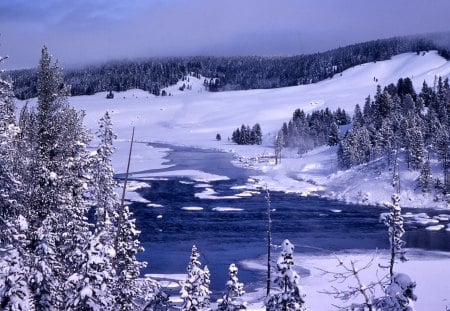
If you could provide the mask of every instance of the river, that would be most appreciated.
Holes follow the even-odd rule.
[[[264,258],[266,247],[267,207],[264,189],[254,192],[252,196],[233,197],[245,190],[237,187],[245,184],[250,176],[256,172],[234,166],[231,162],[233,158],[232,154],[216,151],[170,146],[171,151],[167,157],[168,163],[175,165],[167,169],[142,172],[153,173],[187,169],[228,176],[229,180],[209,181],[206,186],[204,181],[194,181],[185,177],[181,177],[138,179],[149,185],[138,190],[140,195],[154,204],[159,204],[164,207],[150,207],[145,203],[133,202],[130,207],[136,217],[138,229],[142,231],[140,239],[146,251],[139,258],[150,263],[143,273],[185,273],[192,245],[196,244],[202,256],[201,260],[203,264],[207,264],[211,272],[211,287],[213,291],[223,290],[228,276],[227,270],[230,263],[239,263],[247,259]],[[282,240],[287,238],[296,245],[296,253],[312,254],[355,249],[362,250],[387,249],[389,245],[386,226],[379,221],[380,214],[386,212],[386,208],[371,206],[351,205],[336,201],[325,200],[318,197],[307,197],[279,192],[270,192],[273,244],[280,244]],[[406,233],[404,238],[408,247],[429,250],[450,251],[450,233],[445,231],[426,231],[423,226],[405,223]],[[264,276],[257,272],[240,267],[239,278],[247,284],[254,284],[264,281]],[[213,189],[220,198],[210,199],[194,196],[204,191],[206,187]],[[414,213],[425,212],[432,217],[443,211],[408,209],[404,209]],[[162,144],[155,147],[169,147]]]

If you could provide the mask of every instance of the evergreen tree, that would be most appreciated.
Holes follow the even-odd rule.
[[[399,203],[400,199],[398,195],[394,194],[392,197],[392,203],[385,204],[390,209],[390,213],[385,220],[385,223],[389,230],[389,239],[391,247],[391,253],[389,267],[389,273],[392,279],[394,272],[394,266],[396,258],[400,259],[402,261],[406,261],[404,246],[405,246],[405,242],[402,239],[403,234],[404,236],[405,231],[403,227],[403,218],[401,215],[401,208]]]
[[[28,281],[30,273],[31,257],[27,250],[30,242],[27,238],[28,222],[21,214],[14,220],[8,221],[2,224],[2,239],[0,242],[0,252],[2,255],[0,258],[0,306],[1,310],[34,310],[35,306],[34,301]]]
[[[65,310],[111,310],[115,308],[113,297],[111,293],[111,286],[113,279],[111,261],[111,257],[115,255],[114,250],[110,247],[104,245],[101,241],[101,235],[95,235],[89,241],[81,255],[80,265],[74,274],[69,277],[65,285],[66,293]],[[122,311],[127,309],[120,308]],[[101,234],[108,234],[104,232]]]
[[[359,127],[363,125],[364,123],[364,119],[361,110],[360,106],[357,104],[356,104],[354,113],[353,122],[353,127]]]
[[[450,127],[445,125],[441,125],[438,130],[436,137],[436,148],[439,159],[442,165],[444,178],[444,186],[443,190],[444,194],[450,193],[450,178],[449,174],[450,162]]]
[[[293,269],[294,262],[293,259],[294,246],[288,240],[284,240],[282,244],[282,251],[277,261],[277,271],[274,282],[278,287],[279,291],[269,297],[266,303],[266,309],[272,311],[277,311],[281,310],[285,311],[290,310],[305,310],[304,306],[305,300],[304,302],[305,295],[300,285],[300,277]]]
[[[226,293],[222,298],[218,300],[218,311],[231,311],[246,310],[246,303],[242,300],[242,296],[245,294],[244,287],[243,283],[239,282],[237,274],[238,274],[238,269],[234,263],[229,266],[229,279],[226,284]]]
[[[114,191],[117,184],[114,178],[114,172],[111,161],[111,157],[114,151],[113,141],[116,137],[112,130],[112,124],[110,116],[108,112],[99,120],[99,129],[97,133],[100,143],[93,158],[93,187],[92,191],[95,208],[96,228],[97,232],[105,231],[110,233],[110,235],[105,235],[108,241],[102,241],[112,246],[113,242],[114,230],[112,226],[107,226],[107,222],[117,224],[118,214],[118,207],[119,203],[117,193]]]
[[[20,154],[17,149],[17,140],[20,130],[16,125],[15,109],[13,87],[11,80],[4,80],[0,78],[0,219],[8,220],[11,217],[17,216],[21,212],[20,207],[16,200],[20,192],[20,183],[17,179],[17,174],[14,169],[21,161]],[[5,58],[0,57],[0,65]],[[0,233],[0,241],[2,237],[2,233]]]
[[[201,262],[199,261],[200,255],[195,245],[193,245],[190,260],[187,268],[188,274],[186,279],[183,283],[180,293],[183,300],[182,310],[189,311],[209,310],[210,308],[209,298],[211,293],[209,289],[209,271],[205,265],[204,271],[201,267]]]
[[[277,135],[275,138],[274,146],[275,156],[275,164],[281,163],[281,151],[282,151],[285,139],[284,140],[283,131],[281,130],[279,130]]]
[[[121,217],[122,221],[119,222],[116,234],[118,234],[118,240],[117,247],[115,250],[116,253],[114,269],[116,274],[114,293],[116,300],[116,304],[123,310],[134,310],[134,300],[142,294],[139,284],[139,278],[141,269],[145,267],[147,263],[138,261],[136,257],[138,253],[142,252],[144,250],[139,241],[139,237],[140,231],[137,230],[135,224],[135,219],[132,219],[132,213],[129,211],[128,206],[124,206]]]
[[[422,192],[426,193],[430,191],[430,187],[432,182],[432,174],[431,170],[430,161],[427,159],[422,166],[421,172],[419,177],[419,181]]]
[[[415,170],[419,169],[423,161],[424,153],[423,137],[420,128],[416,127],[411,127],[413,128],[408,129],[407,133],[408,147],[407,146],[408,154],[408,158],[410,167]]]
[[[330,146],[334,146],[338,144],[340,139],[339,138],[339,130],[337,125],[334,121],[331,126],[331,129],[328,141],[328,145]]]
[[[392,197],[392,203],[385,204],[390,210],[389,214],[385,219],[385,223],[388,227],[390,246],[390,250],[389,273],[390,281],[384,290],[385,292],[385,296],[375,300],[375,305],[378,310],[403,310],[401,311],[413,310],[413,301],[417,300],[417,296],[414,294],[414,290],[416,283],[411,280],[409,276],[403,273],[394,273],[394,265],[397,258],[402,261],[406,261],[405,252],[404,247],[406,243],[401,239],[405,232],[403,226],[403,218],[401,214],[400,200],[398,195],[394,194]]]
[[[261,127],[258,122],[252,128],[251,132],[252,134],[253,140],[252,140],[254,144],[261,145],[262,143],[262,132]]]

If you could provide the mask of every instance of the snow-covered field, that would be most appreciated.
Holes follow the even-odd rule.
[[[272,146],[274,134],[284,122],[290,119],[294,110],[300,108],[307,112],[328,107],[332,109],[343,108],[351,114],[356,103],[363,104],[364,98],[375,93],[377,83],[383,86],[395,82],[402,77],[411,77],[416,89],[420,89],[424,80],[432,86],[436,75],[450,77],[450,63],[434,52],[423,54],[409,53],[396,56],[390,60],[364,64],[350,69],[332,78],[315,84],[264,90],[235,91],[212,93],[205,91],[202,80],[189,76],[189,82],[183,81],[165,90],[173,96],[157,97],[141,90],[132,90],[115,94],[115,99],[106,99],[105,93],[88,96],[71,97],[70,101],[75,107],[86,111],[86,124],[94,130],[98,120],[106,110],[111,111],[115,131],[118,135],[117,150],[114,159],[116,171],[121,173],[125,170],[128,147],[132,126],[136,126],[136,139],[139,143],[134,146],[132,172],[168,167],[164,159],[168,149],[148,147],[145,142],[162,142],[177,145],[217,149],[234,153],[238,165],[250,166],[260,171],[258,178],[260,185],[267,185],[270,189],[308,194],[319,191],[323,196],[351,202],[364,202],[368,204],[382,204],[391,197],[390,173],[382,172],[382,163],[376,163],[368,170],[364,165],[345,172],[338,171],[334,148],[324,147],[318,148],[299,158],[294,152],[283,151],[284,158],[281,165],[275,166],[268,156],[273,154]],[[232,131],[244,123],[252,125],[260,122],[264,135],[263,146],[238,146],[229,142]],[[431,196],[427,197],[418,192],[404,191],[401,197],[401,204],[412,207],[448,207],[444,202],[436,203]],[[418,173],[405,171],[402,175],[404,188],[412,188]],[[205,180],[217,178],[200,172],[178,172],[179,174]],[[178,87],[183,83],[188,83],[192,86],[191,90],[180,91]],[[216,133],[221,134],[222,141],[215,141]]]
[[[307,310],[316,311],[337,309],[332,305],[347,306],[353,303],[359,303],[363,302],[362,296],[346,302],[334,298],[332,295],[323,293],[332,290],[332,286],[344,291],[348,285],[356,286],[355,279],[350,279],[344,284],[332,281],[332,276],[324,274],[323,270],[333,272],[343,272],[338,265],[338,259],[343,261],[345,265],[350,265],[350,261],[354,261],[357,268],[363,268],[372,260],[370,267],[359,271],[362,283],[367,285],[380,279],[388,272],[379,266],[386,266],[389,257],[386,251],[374,251],[370,253],[353,250],[330,255],[310,255],[306,256],[296,253],[294,259],[297,271],[302,275],[301,283],[306,295],[306,304]],[[397,273],[407,273],[416,283],[415,294],[419,297],[414,304],[415,310],[446,311],[450,305],[450,270],[447,266],[450,261],[450,254],[441,252],[430,252],[426,254],[420,250],[409,250],[407,254],[409,261],[402,263],[397,263],[395,267]],[[248,302],[248,310],[259,311],[265,310],[264,304],[265,288],[261,287],[247,292],[244,296],[244,300]],[[154,278],[161,281],[163,287],[174,289],[179,288],[179,282],[183,281],[186,276],[182,274],[172,274],[168,275],[150,274]],[[261,276],[263,280],[266,267],[264,260],[252,260],[239,263],[239,265],[247,269],[261,272]],[[373,297],[382,297],[381,287],[377,287]],[[175,296],[170,299],[175,303],[182,301],[180,297]],[[307,276],[303,275],[306,271]]]
[[[189,77],[192,90],[179,91],[177,85],[166,89],[172,96],[156,97],[141,90],[132,90],[115,94],[115,99],[106,99],[106,92],[90,96],[71,97],[70,104],[87,112],[85,123],[95,131],[98,120],[106,110],[111,111],[115,132],[119,135],[113,160],[116,171],[120,173],[125,171],[132,126],[136,128],[136,143],[133,150],[131,171],[135,173],[135,177],[158,178],[180,175],[203,182],[226,178],[226,172],[221,176],[195,171],[175,171],[150,174],[142,171],[153,169],[162,169],[171,167],[164,158],[170,149],[147,146],[146,142],[161,142],[176,145],[216,149],[234,153],[237,165],[252,167],[259,172],[254,179],[258,181],[257,186],[266,185],[270,189],[305,194],[318,193],[323,196],[353,202],[372,204],[381,204],[389,200],[392,191],[390,173],[382,170],[383,163],[372,163],[368,166],[361,166],[345,172],[338,170],[334,148],[320,147],[300,157],[293,152],[283,151],[282,164],[275,166],[271,158],[274,134],[284,122],[290,119],[294,110],[299,108],[307,112],[328,107],[332,109],[342,108],[351,113],[357,103],[362,104],[366,96],[375,94],[376,84],[385,85],[396,82],[399,78],[410,77],[418,91],[425,79],[432,86],[436,75],[450,76],[450,63],[432,51],[423,56],[412,53],[399,55],[390,60],[360,65],[330,79],[315,84],[275,89],[209,93],[204,90],[203,80]],[[450,305],[450,275],[448,254],[434,254],[424,258],[419,252],[412,256],[410,262],[399,265],[399,271],[404,268],[417,282],[418,310],[443,310]],[[315,267],[329,268],[335,265],[332,255],[296,259],[297,264],[311,271],[311,275],[303,279],[304,288],[308,294],[307,300],[311,310],[329,310],[332,303],[331,297],[316,292],[330,287],[326,279],[321,277]],[[232,131],[244,123],[252,125],[257,122],[261,125],[264,135],[262,146],[238,146],[227,141]],[[400,204],[412,207],[448,208],[445,202],[438,203],[418,192],[403,191]],[[264,294],[256,292],[249,294],[249,300],[255,300],[248,309],[255,310],[261,309],[261,303],[256,300]],[[404,170],[402,184],[411,186],[417,174]],[[200,196],[213,198],[216,193],[206,185]],[[354,259],[367,260],[367,254],[351,254]],[[137,193],[130,192],[126,200],[139,200]],[[430,223],[434,230],[446,230],[437,223]],[[255,187],[255,183],[248,183],[242,190],[250,190]],[[202,207],[190,206],[186,210],[198,210]],[[221,134],[221,142],[215,139],[217,133]],[[217,211],[229,211],[229,208],[223,207]],[[252,266],[258,268],[258,262],[253,262]]]

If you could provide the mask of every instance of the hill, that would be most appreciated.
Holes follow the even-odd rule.
[[[95,128],[97,121],[106,110],[112,111],[115,131],[119,133],[118,151],[115,162],[117,171],[123,171],[126,153],[126,141],[130,135],[132,124],[136,127],[137,140],[143,142],[164,142],[169,144],[218,149],[235,153],[240,160],[240,165],[250,165],[260,170],[261,174],[257,178],[261,184],[267,184],[272,189],[297,192],[305,194],[315,193],[352,202],[361,202],[361,193],[367,193],[365,180],[377,181],[378,192],[369,196],[365,203],[370,204],[380,204],[389,199],[392,189],[388,177],[375,179],[373,174],[378,169],[370,170],[357,168],[344,172],[337,172],[337,161],[333,147],[320,147],[299,158],[293,151],[290,157],[286,153],[282,165],[274,166],[272,162],[260,160],[262,155],[273,155],[274,133],[280,128],[281,124],[289,119],[295,109],[300,108],[307,112],[325,108],[336,109],[340,107],[352,113],[355,104],[362,104],[367,96],[375,93],[377,84],[384,85],[396,82],[399,78],[410,77],[416,88],[420,88],[424,80],[432,86],[436,76],[450,77],[450,64],[435,51],[427,53],[408,53],[396,56],[389,60],[364,64],[351,68],[332,78],[313,84],[274,89],[237,91],[209,92],[203,86],[204,77],[191,77],[165,90],[173,96],[158,97],[141,90],[133,90],[117,93],[114,99],[106,99],[106,93],[102,92],[91,96],[77,96],[71,98],[71,104],[87,112],[86,121],[91,128]],[[227,136],[231,137],[232,131],[243,123],[248,124],[260,123],[264,134],[262,146],[238,146],[228,141]],[[164,152],[141,145],[134,155],[133,171],[153,168],[164,163]],[[403,200],[412,206],[436,206],[431,198],[424,198],[411,192]],[[190,86],[183,91],[178,88],[184,83]],[[221,142],[215,139],[217,133],[222,134]],[[412,180],[416,176],[404,174]]]
[[[225,57],[190,57],[160,58],[114,61],[81,68],[68,68],[65,72],[65,82],[71,85],[71,95],[91,95],[98,92],[111,90],[116,91],[123,91],[131,89],[140,89],[155,95],[162,95],[162,89],[174,84],[184,76],[189,75],[208,77],[204,82],[209,91],[219,91],[275,88],[315,83],[339,74],[345,70],[363,63],[382,61],[402,53],[436,50],[442,55],[449,59],[448,45],[450,34],[431,35],[400,37],[370,41],[347,46],[320,53],[305,55],[271,57],[257,56]],[[21,99],[35,97],[37,93],[37,77],[35,69],[8,71],[14,82],[16,96]]]

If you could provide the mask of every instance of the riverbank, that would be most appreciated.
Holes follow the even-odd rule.
[[[358,267],[363,267],[372,260],[372,264],[366,269],[360,271],[361,280],[365,284],[375,282],[387,272],[378,266],[385,266],[388,259],[387,251],[360,252],[362,250],[354,250],[325,255],[306,255],[296,252],[294,259],[296,265],[295,270],[308,271],[307,275],[302,277],[300,281],[306,295],[305,299],[307,310],[312,311],[332,310],[334,305],[344,306],[363,301],[361,297],[344,302],[336,299],[331,295],[323,293],[332,290],[332,285],[339,289],[345,289],[350,285],[355,285],[355,280],[350,279],[348,283],[342,284],[331,282],[330,276],[324,275],[323,270],[335,272],[339,272],[337,257],[348,265],[352,259]],[[441,252],[426,252],[415,249],[410,249],[407,254],[410,261],[396,264],[397,273],[407,273],[416,283],[415,293],[418,298],[414,303],[415,310],[446,310],[450,304],[450,282],[450,271],[447,267],[450,260],[450,254]],[[243,299],[248,302],[247,309],[254,311],[265,311],[264,302],[266,294],[264,275],[266,267],[263,260],[246,260],[239,263],[240,267],[258,272],[261,276],[260,284],[254,284],[249,288],[244,286],[246,293]],[[170,299],[175,304],[180,304],[181,300],[177,293],[179,289],[179,283],[184,280],[186,274],[149,274],[149,276],[158,279],[162,285],[174,294]],[[379,297],[383,295],[381,287],[377,287],[373,297]]]

